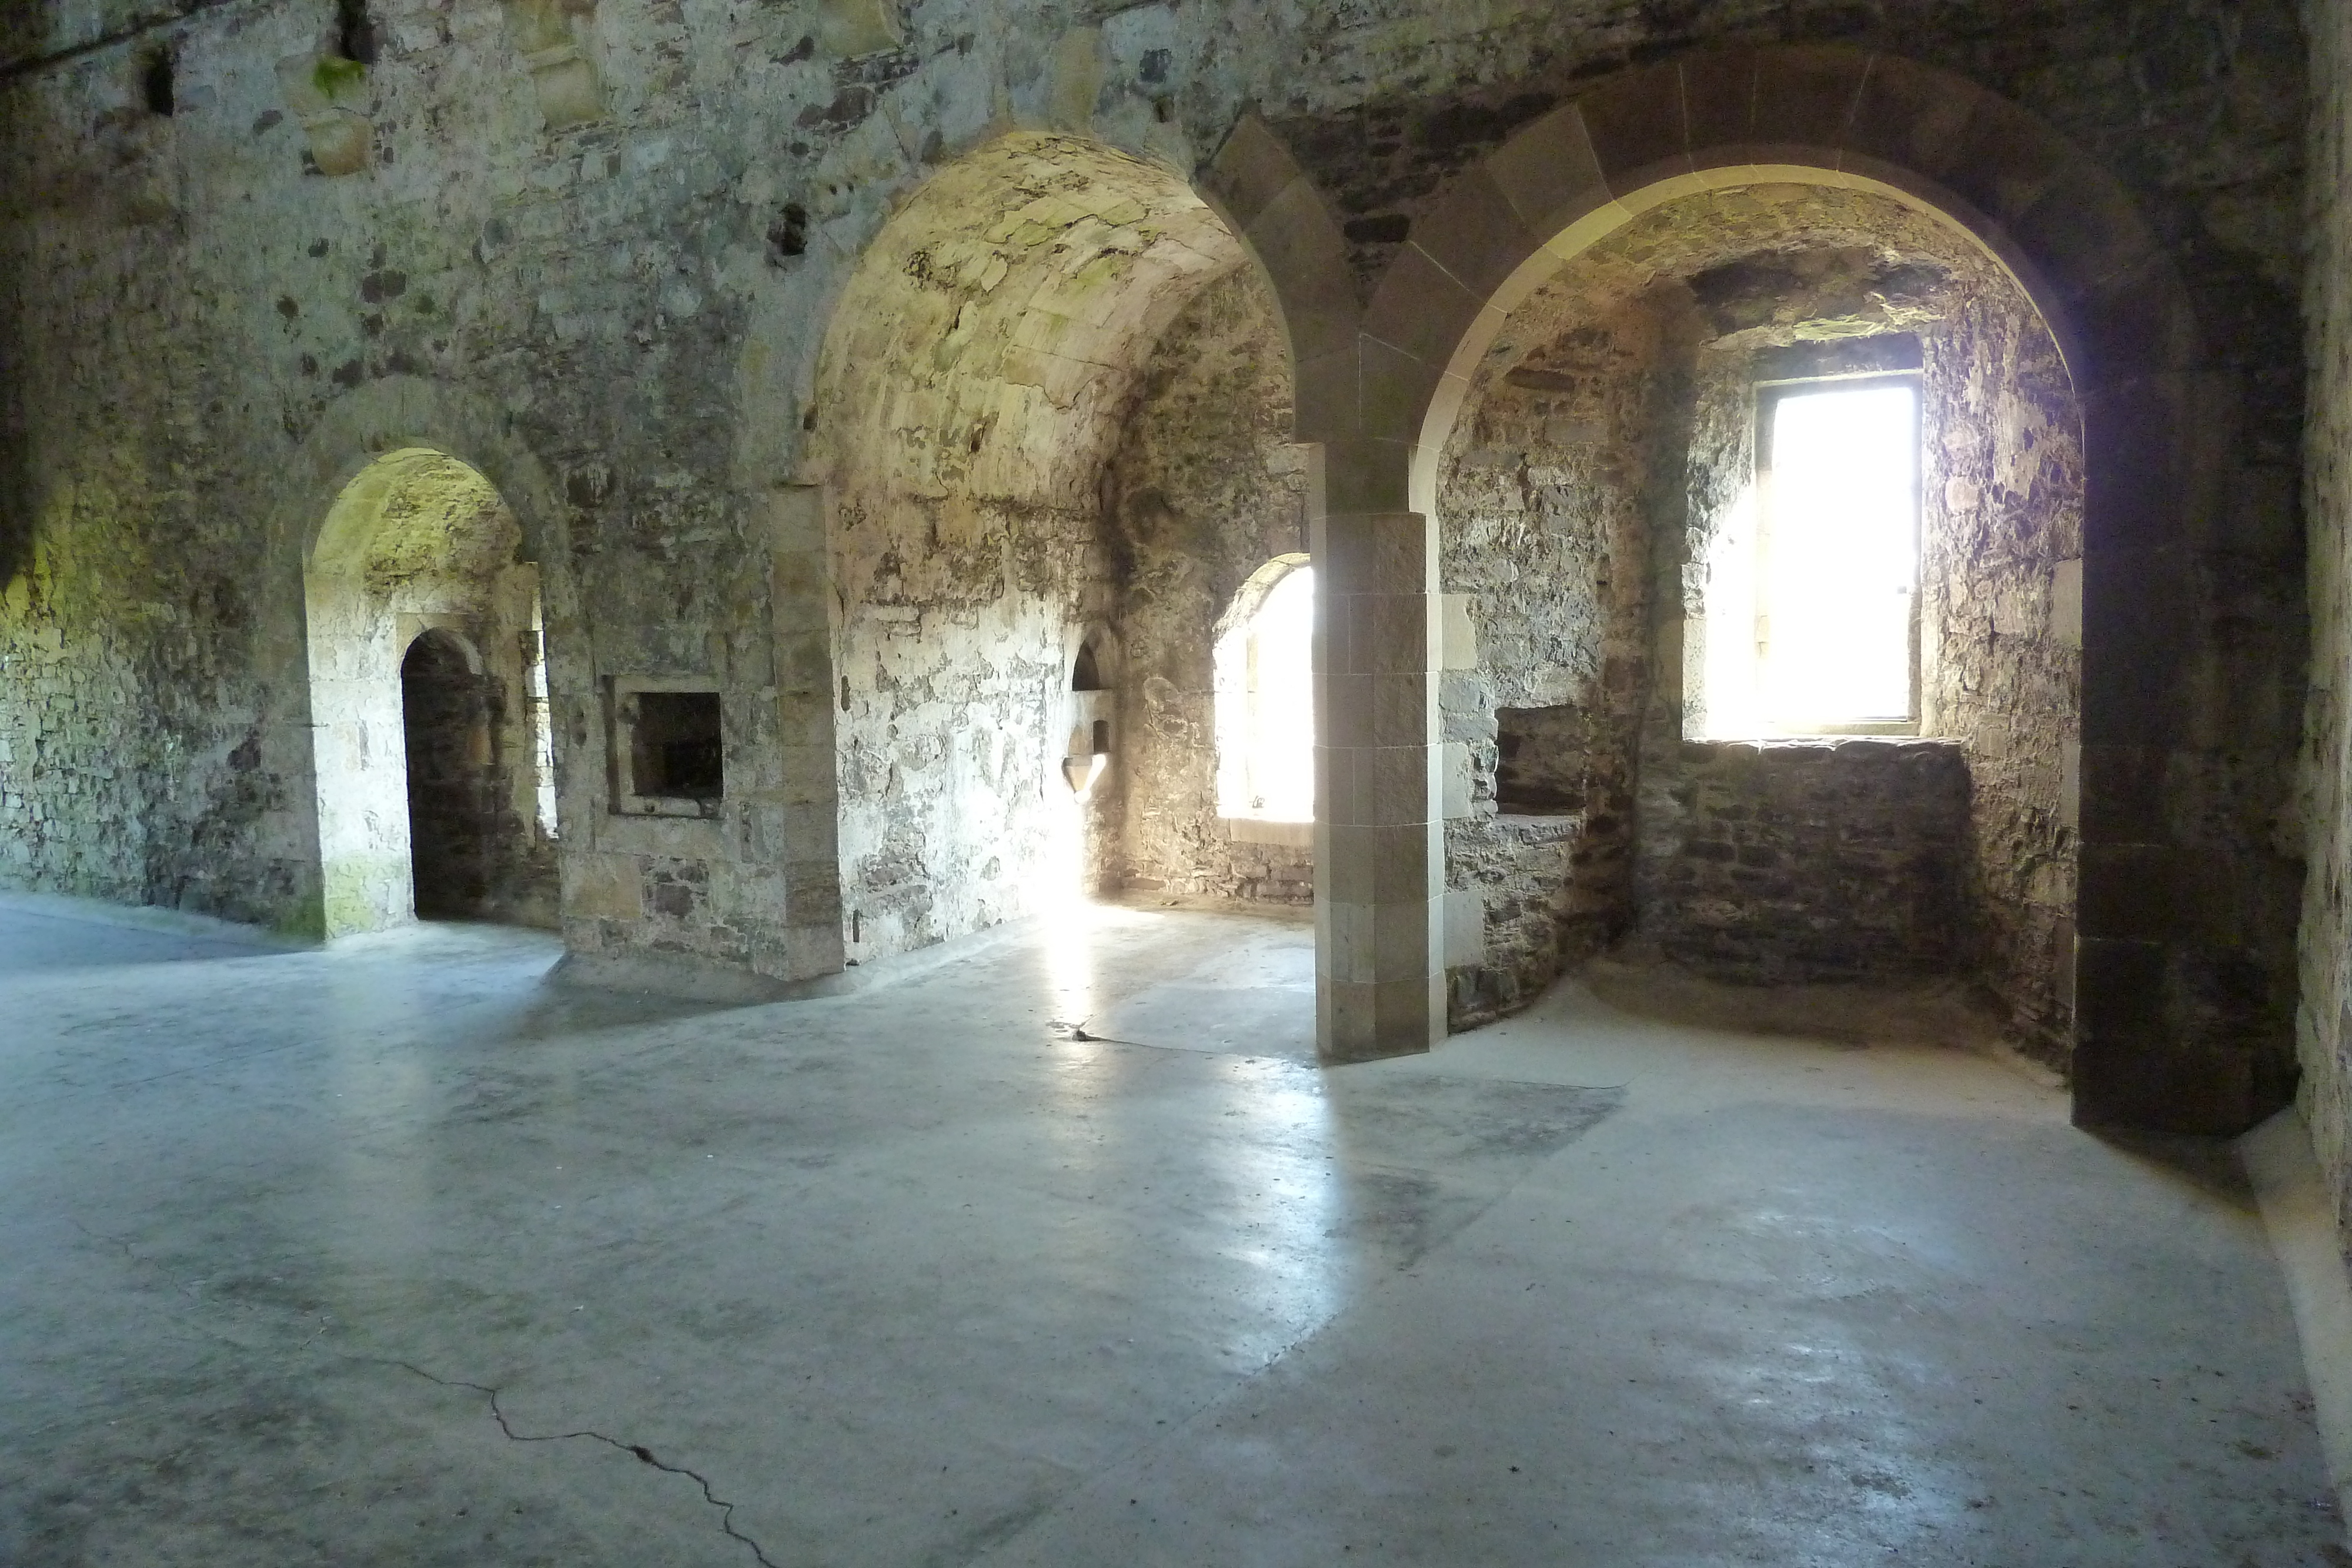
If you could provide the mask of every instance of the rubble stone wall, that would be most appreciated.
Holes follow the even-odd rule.
[[[1254,271],[1240,269],[1202,292],[1160,340],[1150,362],[1108,480],[1118,593],[1116,624],[1124,652],[1116,760],[1125,816],[1118,881],[1129,889],[1291,904],[1312,903],[1312,846],[1267,832],[1239,840],[1219,811],[1213,655],[1216,635],[1247,580],[1275,558],[1305,551],[1307,452],[1292,442],[1289,355],[1273,300]]]
[[[1685,743],[1673,789],[1678,810],[1664,824],[1641,934],[1667,958],[1711,977],[1752,984],[1876,981],[1954,973],[1966,967],[1964,882],[1969,839],[1969,770],[1965,748],[1950,741],[1856,739]]]
[[[1567,965],[1599,952],[1632,925],[1636,739],[1647,684],[1648,489],[1654,450],[1674,393],[1667,312],[1637,292],[1642,280],[1602,256],[1548,286],[1514,313],[1513,329],[1481,369],[1475,395],[1447,445],[1438,495],[1444,590],[1459,596],[1475,640],[1475,664],[1447,674],[1440,689],[1444,738],[1462,748],[1469,782],[1465,812],[1447,824],[1448,890],[1474,903],[1479,952],[1449,956],[1449,1010],[1457,1026],[1526,1005]]]

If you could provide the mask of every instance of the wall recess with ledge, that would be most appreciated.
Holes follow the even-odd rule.
[[[1117,710],[1117,694],[1108,674],[1111,651],[1108,632],[1098,628],[1087,633],[1073,662],[1069,690],[1069,732],[1061,770],[1073,793],[1082,800],[1088,799],[1108,767],[1112,751],[1113,719]]]
[[[726,796],[721,699],[714,683],[693,678],[618,677],[613,682],[614,811],[619,815],[695,818],[716,817]]]

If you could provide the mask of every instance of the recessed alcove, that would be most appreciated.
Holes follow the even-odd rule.
[[[1587,804],[1588,776],[1584,764],[1591,750],[1591,723],[1587,715],[1572,704],[1530,708],[1499,707],[1494,711],[1496,728],[1494,797],[1498,812],[1524,816],[1561,815],[1581,812]]]
[[[2056,1056],[2068,1034],[2074,843],[2063,779],[2078,742],[2081,415],[2050,331],[2014,279],[1973,243],[1929,215],[1869,192],[1788,183],[1716,189],[1662,204],[1580,255],[1512,311],[1475,372],[1437,469],[1443,587],[1467,604],[1478,662],[1445,683],[1442,722],[1471,758],[1470,811],[1447,823],[1448,886],[1479,912],[1479,951],[1449,955],[1456,1025],[1523,1005],[1560,968],[1623,944],[1714,978],[1764,985],[1952,977],[1990,991],[2019,1034]]]

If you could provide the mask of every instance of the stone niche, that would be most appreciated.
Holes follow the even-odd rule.
[[[1583,812],[1591,785],[1591,768],[1598,750],[1591,715],[1574,704],[1541,707],[1496,709],[1495,796],[1499,813],[1538,815]]]

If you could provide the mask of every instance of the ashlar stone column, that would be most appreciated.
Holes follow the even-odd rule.
[[[1344,1062],[1427,1051],[1444,1034],[1444,889],[1437,686],[1439,622],[1436,532],[1431,517],[1410,511],[1331,512],[1318,507],[1309,534],[1319,601],[1314,647],[1318,734],[1317,872],[1318,1053],[1325,1062]],[[1318,476],[1317,494],[1356,488]]]
[[[1273,281],[1283,306],[1296,377],[1296,433],[1311,450],[1309,547],[1318,579],[1315,664],[1318,789],[1315,833],[1318,1056],[1332,1063],[1427,1051],[1445,1031],[1438,681],[1437,544],[1429,506],[1417,506],[1410,492],[1425,409],[1464,320],[1415,294],[1399,305],[1402,329],[1368,335],[1343,234],[1316,186],[1268,127],[1246,115],[1203,173],[1203,188]]]

